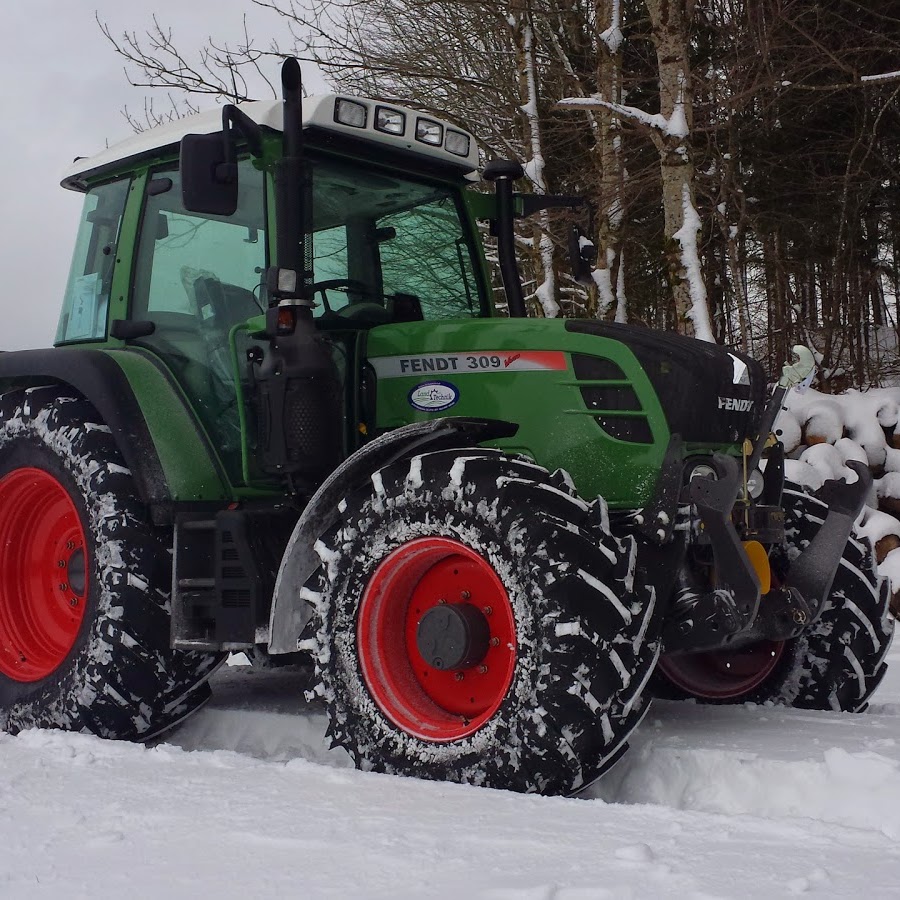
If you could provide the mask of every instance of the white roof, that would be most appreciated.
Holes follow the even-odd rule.
[[[451,124],[413,110],[364,98],[325,94],[303,99],[303,126],[313,126],[391,147],[412,152],[434,160],[453,164],[471,173],[478,168],[478,149],[473,136]],[[139,133],[93,156],[77,159],[65,172],[62,183],[65,187],[77,189],[81,180],[115,163],[150,153],[158,149],[177,144],[184,135],[213,133],[222,129],[222,109],[218,108],[180,119]],[[415,138],[418,119],[443,125],[443,136],[451,130],[469,136],[469,153],[464,157],[451,153],[443,147],[426,144]],[[260,126],[276,131],[282,131],[282,101],[255,101],[239,104],[239,108]],[[376,106],[401,112],[406,116],[404,133],[395,135],[376,130],[374,126]],[[335,120],[335,103],[340,99],[365,106],[367,110],[365,127],[347,125]]]

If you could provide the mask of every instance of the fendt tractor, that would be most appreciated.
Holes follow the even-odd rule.
[[[855,481],[829,481],[814,495],[786,482],[783,447],[771,430],[786,393],[811,367],[803,347],[770,392],[762,366],[742,353],[674,334],[592,320],[530,318],[515,258],[515,219],[573,199],[514,192],[521,165],[495,159],[480,173],[476,138],[455,125],[395,104],[333,94],[302,99],[299,64],[289,59],[282,69],[283,101],[231,105],[147,131],[70,167],[62,185],[84,194],[84,208],[54,348],[0,354],[0,711],[5,728],[55,727],[142,741],[163,733],[207,701],[210,676],[231,650],[297,664],[298,687],[327,710],[330,737],[363,769],[542,793],[575,794],[621,756],[652,695],[718,702],[770,701],[810,709],[859,711],[882,678],[891,635],[887,591],[854,524],[871,486],[871,474],[857,463]],[[507,315],[497,316],[477,221],[487,221],[496,236]],[[573,240],[573,265],[583,272],[586,242]]]

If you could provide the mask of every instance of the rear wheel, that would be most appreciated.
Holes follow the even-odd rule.
[[[316,637],[308,645],[315,654],[319,687],[328,711],[333,742],[346,748],[361,768],[524,791],[565,794],[583,788],[619,756],[646,706],[642,691],[656,660],[658,625],[653,593],[634,580],[635,542],[617,540],[609,533],[602,501],[590,507],[574,495],[567,478],[522,460],[479,448],[468,452],[448,451],[427,454],[375,473],[371,487],[341,503],[341,522],[316,545],[323,565],[304,593],[315,608]]]
[[[220,661],[218,656],[169,650],[170,554],[161,534],[151,526],[108,428],[100,423],[92,406],[80,398],[60,395],[54,386],[7,393],[0,400],[0,717],[9,731],[36,726],[89,731],[105,737],[145,739],[166,729],[203,704],[209,695],[206,679]]]
[[[888,583],[879,577],[872,549],[864,539],[851,536],[844,550],[831,591],[817,623],[806,633],[788,642],[768,641],[737,649],[661,657],[654,689],[657,696],[680,698],[689,697],[708,702],[779,702],[799,708],[856,711],[862,709],[886,672],[884,660],[892,639],[893,622],[889,614]],[[775,579],[786,580],[792,561],[807,547],[827,516],[827,505],[793,484],[784,491],[786,545],[773,551],[770,558]]]

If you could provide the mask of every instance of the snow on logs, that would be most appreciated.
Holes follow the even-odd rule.
[[[856,477],[846,465],[848,459],[868,463],[874,477],[872,493],[857,523],[858,532],[872,541],[881,574],[890,579],[892,592],[892,610],[900,618],[900,427],[900,388],[880,388],[866,391],[851,390],[841,395],[827,395],[811,389],[803,394],[791,392],[775,427],[776,433],[785,446],[787,478],[815,490],[829,478],[847,478],[852,481]]]

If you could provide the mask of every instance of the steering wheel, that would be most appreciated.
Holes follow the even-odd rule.
[[[365,283],[356,279],[344,278],[346,279],[332,279],[314,283],[311,287],[313,294],[317,293],[321,296],[325,312],[322,318],[358,320],[362,324],[374,325],[388,323],[391,319],[391,314],[384,306],[376,302],[370,301],[351,303],[336,311],[332,310],[327,298],[327,290],[341,288],[348,292],[352,292],[365,296],[372,296],[371,292]]]
[[[327,291],[343,288],[345,293],[353,292],[365,295],[370,293],[365,283],[357,279],[343,278],[336,278],[313,283],[311,287],[311,291],[314,295],[318,293],[321,297],[324,308],[327,313],[333,312],[328,301],[327,295]],[[336,312],[339,316],[342,310]],[[348,304],[348,308],[353,304]]]

